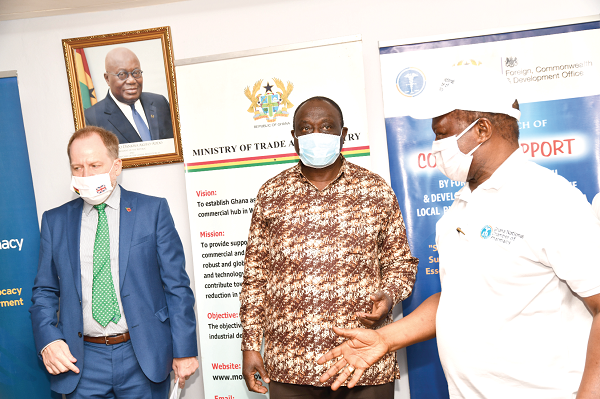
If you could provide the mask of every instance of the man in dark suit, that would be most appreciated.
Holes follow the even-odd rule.
[[[118,156],[118,140],[112,133],[97,127],[86,127],[74,133],[69,142],[68,149],[72,174],[71,188],[82,197],[44,213],[42,220],[40,257],[30,310],[36,347],[51,377],[51,389],[72,399],[96,397],[109,398],[141,398],[166,399],[169,388],[169,374],[172,368],[181,388],[198,367],[194,299],[185,268],[184,252],[166,200],[125,190],[115,183],[123,165]]]
[[[109,51],[105,59],[105,72],[104,77],[109,87],[108,93],[105,98],[85,111],[86,126],[99,126],[114,133],[118,138],[120,144],[161,139],[173,138],[173,130],[169,103],[164,96],[152,93],[142,92],[143,84],[143,78],[139,60],[135,54],[127,48],[120,47]]]

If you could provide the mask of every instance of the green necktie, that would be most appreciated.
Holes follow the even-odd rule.
[[[106,327],[111,321],[116,324],[120,320],[121,316],[112,277],[110,258],[110,241],[107,217],[105,211],[106,203],[94,205],[98,212],[98,222],[94,246],[93,259],[92,311],[93,318],[103,327]]]

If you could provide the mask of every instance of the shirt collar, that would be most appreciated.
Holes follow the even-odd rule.
[[[510,180],[514,179],[514,172],[522,168],[523,164],[528,162],[520,146],[497,168],[489,179],[479,186],[485,190],[492,189],[498,190]]]
[[[523,163],[527,162],[525,156],[520,147],[519,147],[495,170],[491,177],[478,187],[484,190],[493,189],[498,190],[508,181],[514,178],[514,171],[522,167]],[[472,193],[468,183],[466,183],[464,187],[459,190],[455,195],[455,197],[468,202]]]
[[[113,190],[112,194],[109,197],[105,202],[109,208],[114,209],[118,211],[120,206],[120,186],[118,183]],[[90,213],[93,206],[88,203],[84,201],[83,207],[83,211],[87,217]]]
[[[109,94],[116,104],[121,110],[126,115],[132,114],[132,110],[130,105],[128,104],[123,103],[117,100],[109,88],[108,92]],[[143,110],[143,109],[141,105],[139,97],[134,104],[135,108],[138,112],[142,112],[139,110]]]

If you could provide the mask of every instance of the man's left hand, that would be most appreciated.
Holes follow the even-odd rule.
[[[370,298],[373,303],[372,313],[356,312],[356,316],[361,323],[368,328],[374,328],[382,324],[393,305],[392,299],[384,292],[382,290],[370,295]]]
[[[173,367],[175,379],[179,378],[179,386],[182,390],[185,385],[185,381],[189,379],[191,375],[193,375],[199,366],[198,361],[196,357],[188,357],[184,358],[173,358]]]

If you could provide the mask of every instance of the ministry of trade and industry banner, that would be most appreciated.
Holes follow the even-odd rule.
[[[564,177],[583,192],[590,202],[599,190],[600,102],[600,22],[590,19],[586,21],[550,27],[448,40],[426,41],[400,45],[380,44],[380,55],[385,116],[392,186],[400,202],[412,251],[421,260],[413,295],[403,303],[405,314],[411,312],[424,300],[440,290],[438,256],[435,240],[435,224],[454,201],[454,194],[462,185],[450,180],[437,170],[431,148],[434,135],[431,130],[431,120],[416,120],[407,116],[414,107],[425,107],[426,92],[439,89],[442,71],[449,67],[466,68],[486,67],[495,69],[511,83],[519,102],[522,115],[519,123],[521,148],[528,158]],[[406,348],[411,395],[412,399],[448,398],[448,389],[439,361],[435,339]]]
[[[38,398],[42,399],[59,397],[50,391],[49,376],[37,355],[34,343],[32,327],[28,310],[31,305],[32,288],[37,270],[40,240],[39,229],[33,186],[17,81],[16,71],[5,73],[0,72],[0,82],[0,398],[5,399]]]
[[[367,129],[362,50],[362,43],[358,37],[351,40],[274,48],[247,53],[176,61],[176,68],[181,116],[181,129],[186,177],[187,196],[190,220],[205,398],[227,398],[264,397],[258,394],[249,393],[242,377],[241,326],[239,318],[239,295],[243,279],[245,250],[255,198],[261,185],[269,179],[298,162],[291,135],[293,114],[299,104],[306,99],[317,95],[329,97],[338,103],[343,111],[345,123],[349,130],[342,152],[352,162],[370,169],[370,153]]]

